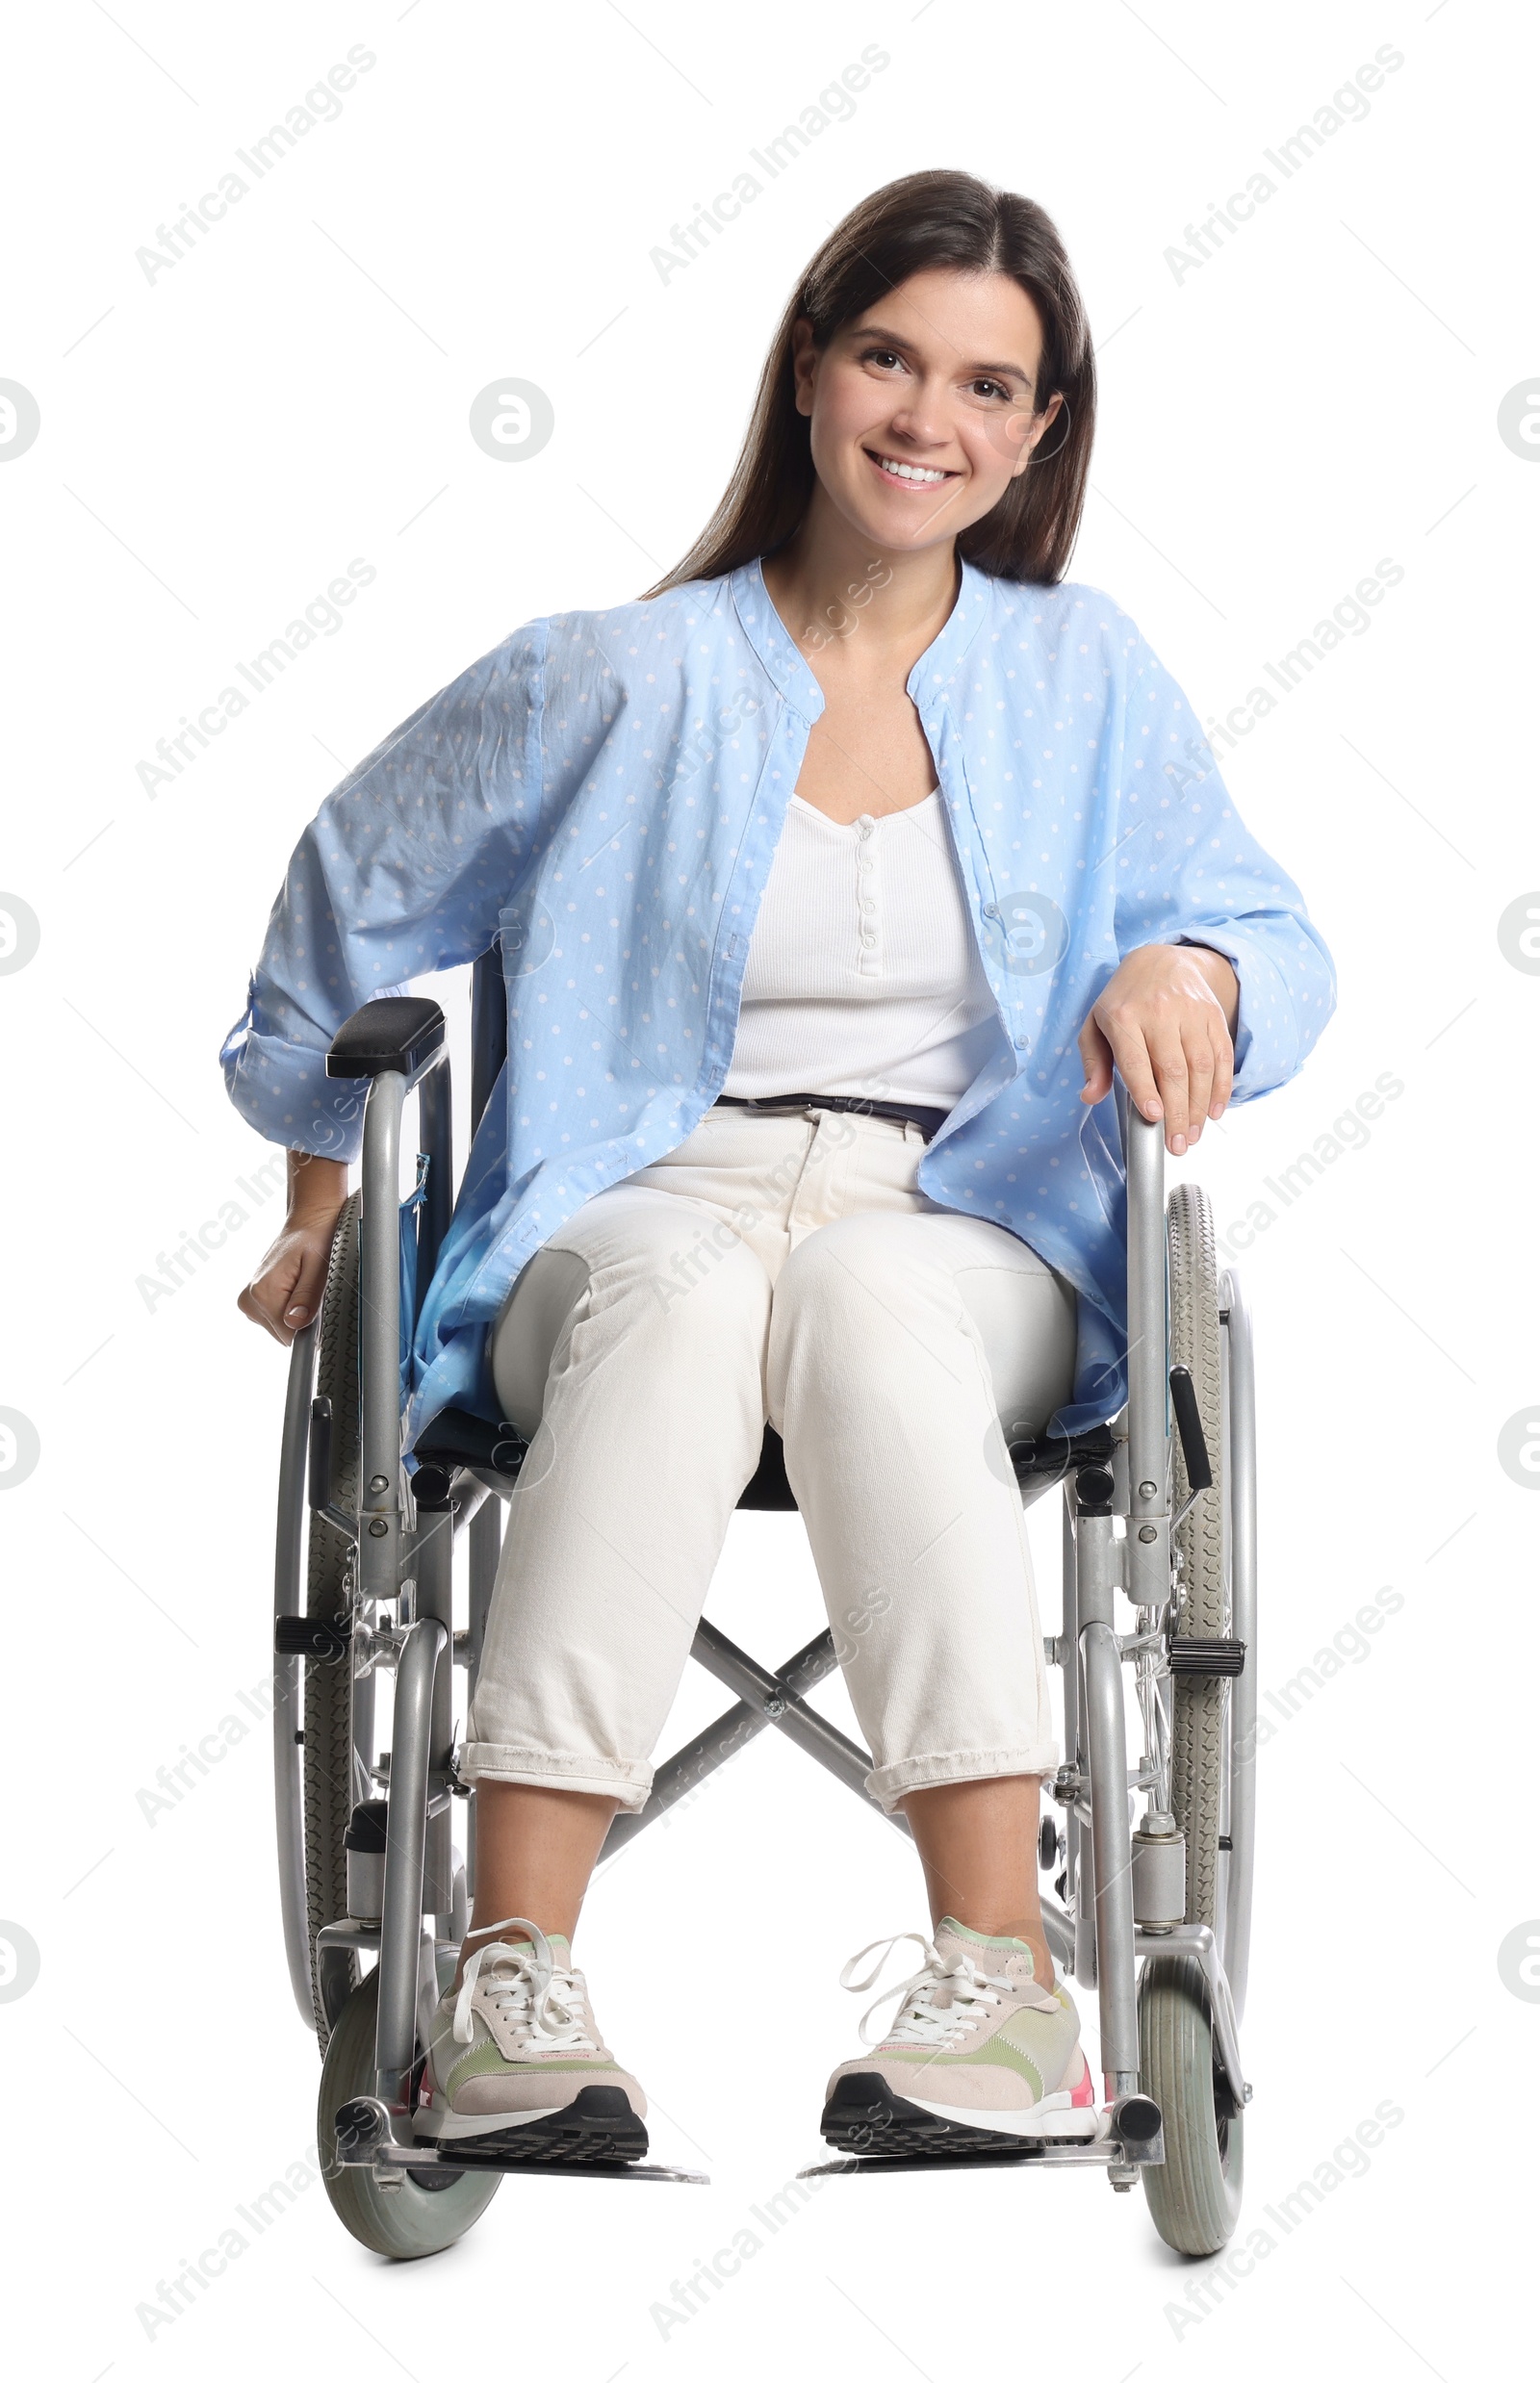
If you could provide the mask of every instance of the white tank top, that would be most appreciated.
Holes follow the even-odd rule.
[[[916,807],[843,825],[793,795],[751,939],[727,1093],[752,1098],[800,1091],[830,1092],[951,1108],[981,1071],[1002,1029],[979,955],[938,788]]]

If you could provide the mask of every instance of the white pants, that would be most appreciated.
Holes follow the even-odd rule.
[[[1022,1506],[1001,1425],[1036,1433],[1071,1393],[1076,1335],[1074,1291],[1006,1228],[942,1209],[914,1187],[924,1141],[915,1124],[827,1110],[762,1114],[714,1107],[679,1149],[586,1202],[527,1263],[494,1330],[491,1361],[503,1412],[531,1444],[512,1501],[464,1754],[466,1776],[610,1794],[638,1810],[738,1496],[757,1469],[767,1418],[781,1434],[849,1692],[874,1761],[867,1790],[886,1811],[908,1790],[937,1782],[1054,1770],[1057,1755]]]

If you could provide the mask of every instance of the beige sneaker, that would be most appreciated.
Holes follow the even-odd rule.
[[[615,2063],[595,2024],[582,1973],[570,1965],[570,1942],[559,1933],[548,1937],[533,1922],[516,1917],[472,1933],[487,1939],[466,1960],[462,1985],[441,1998],[430,2032],[415,2123],[417,2135],[444,2143],[475,2141],[476,2147],[551,2163],[633,2162],[647,2156],[646,2100],[638,2082]]]
[[[1020,1938],[985,1936],[947,1916],[937,1925],[934,1943],[911,1933],[926,1956],[923,1968],[873,2003],[860,2025],[863,2042],[871,2014],[896,1994],[900,2008],[887,2034],[865,2055],[842,2063],[831,2076],[821,2130],[829,2143],[855,2154],[900,2156],[1008,2149],[1052,2140],[1095,2138],[1105,2127],[1081,2045],[1079,2015],[1066,1989],[1038,1983],[1032,1951]],[[844,1965],[840,1982],[852,1992],[871,1987],[898,1935],[864,1949]],[[881,1955],[870,1974],[854,1981],[851,1974],[870,1952]]]

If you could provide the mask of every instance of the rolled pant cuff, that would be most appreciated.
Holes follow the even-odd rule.
[[[466,1746],[459,1765],[462,1780],[531,1785],[617,1797],[624,1811],[639,1811],[651,1796],[654,1775],[652,1765],[614,1761],[593,1755],[566,1755],[526,1748],[476,1741]]]
[[[900,1798],[913,1789],[963,1781],[1013,1776],[1052,1774],[1058,1770],[1060,1758],[1054,1746],[1015,1750],[966,1750],[955,1753],[913,1756],[870,1772],[865,1782],[866,1790],[886,1813],[892,1813]]]

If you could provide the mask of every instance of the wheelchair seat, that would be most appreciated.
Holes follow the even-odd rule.
[[[424,1429],[417,1444],[413,1491],[419,1507],[427,1512],[444,1511],[452,1503],[454,1475],[463,1470],[479,1478],[491,1473],[505,1496],[520,1471],[528,1446],[508,1422],[495,1423],[457,1407],[443,1409]],[[1081,1469],[1106,1466],[1112,1460],[1113,1439],[1110,1426],[1104,1424],[1072,1436],[1051,1435],[1009,1442],[1008,1452],[1018,1480],[1035,1496]],[[757,1468],[737,1500],[738,1510],[797,1511],[797,1502],[786,1474],[783,1444],[778,1431],[766,1423]]]

